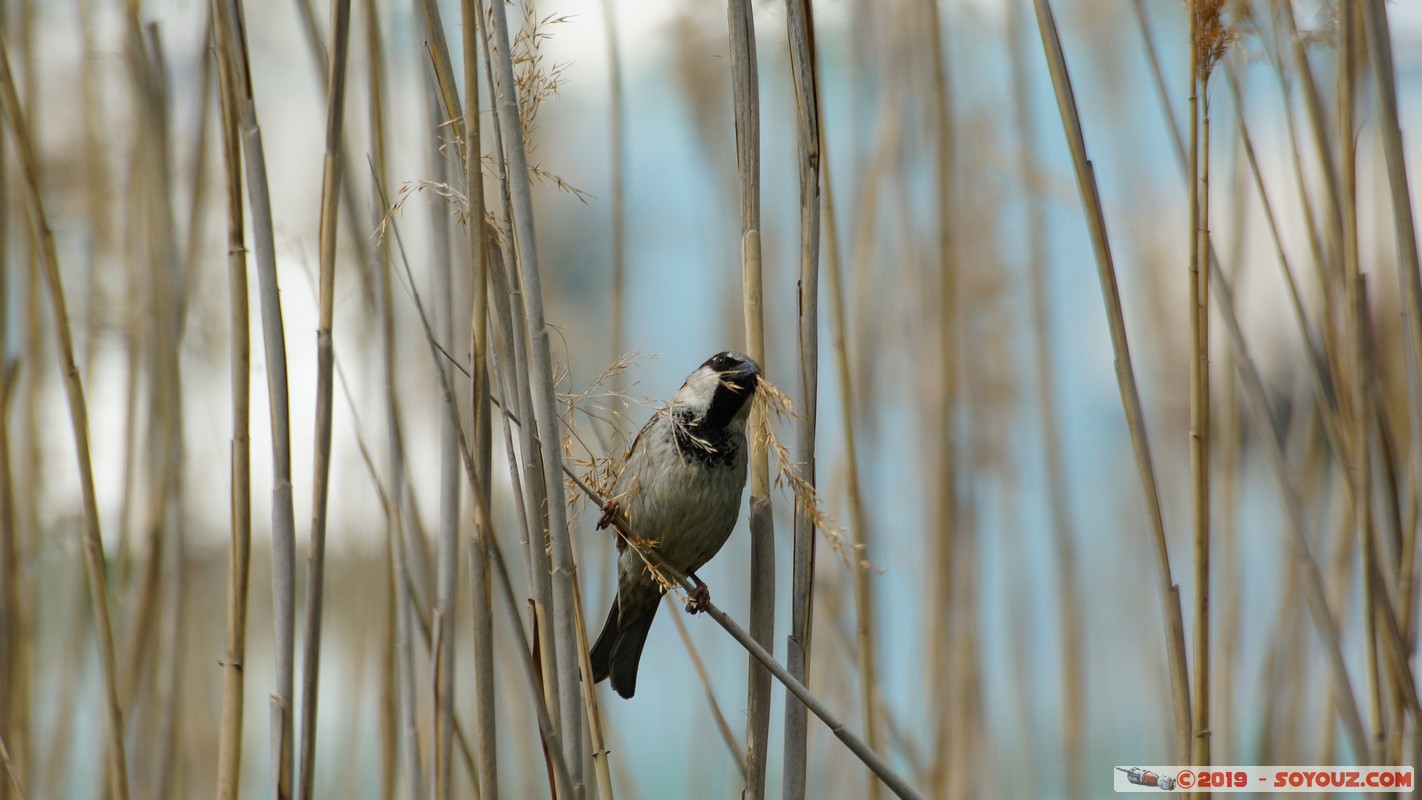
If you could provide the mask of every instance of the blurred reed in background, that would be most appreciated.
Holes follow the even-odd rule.
[[[1387,3],[823,0],[633,3],[216,0],[206,3],[1,2],[0,219],[0,799],[66,797],[780,796],[1091,797],[1105,793],[1113,764],[1421,764],[1415,663],[1419,495],[1422,485],[1422,290],[1412,201],[1422,114],[1422,13]],[[582,680],[589,630],[614,588],[612,535],[594,531],[595,498],[644,418],[703,357],[732,346],[761,359],[790,412],[763,414],[742,529],[703,574],[743,643],[703,616],[656,626],[636,699],[624,702]],[[753,638],[789,669],[775,681],[741,645]],[[783,683],[808,686],[808,715]]]

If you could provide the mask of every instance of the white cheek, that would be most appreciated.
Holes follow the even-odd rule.
[[[701,411],[709,408],[716,390],[720,384],[720,379],[718,375],[708,369],[703,368],[694,373],[677,393],[674,399],[675,404]]]

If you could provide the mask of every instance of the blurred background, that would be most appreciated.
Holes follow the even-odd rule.
[[[1359,24],[1351,71],[1336,2],[1225,2],[1218,64],[1205,82],[1210,240],[1218,263],[1203,348],[1192,330],[1191,4],[1156,0],[1063,0],[1053,5],[1101,201],[1159,495],[1171,575],[1165,578],[1122,399],[1093,246],[1032,3],[1021,0],[823,0],[813,5],[827,199],[822,215],[817,480],[821,510],[809,687],[856,733],[866,729],[890,764],[929,797],[1092,797],[1107,793],[1113,765],[1182,763],[1165,582],[1176,585],[1191,695],[1207,666],[1209,757],[1217,764],[1416,764],[1415,616],[1420,390],[1407,353],[1416,313],[1397,197],[1384,139],[1392,92],[1412,187],[1422,167],[1422,5],[1386,4],[1392,86],[1378,81],[1379,42]],[[210,8],[199,1],[4,0],[1,28],[53,236],[83,392],[132,796],[203,797],[217,788],[232,546],[232,360],[226,173]],[[414,735],[426,773],[437,728],[428,610],[436,594],[445,404],[417,302],[433,309],[449,360],[470,364],[471,255],[455,132],[436,97],[419,4],[368,0],[352,10],[331,331],[335,361],[315,797],[407,797],[415,790],[397,738]],[[533,184],[535,237],[569,467],[602,467],[698,364],[720,349],[746,349],[728,10],[721,2],[519,1],[506,6]],[[4,797],[87,797],[105,794],[105,684],[84,557],[86,519],[51,297],[24,192],[24,167],[6,120],[3,197],[3,537],[0,548],[0,734],[6,747]],[[310,0],[246,0],[251,90],[265,148],[290,395],[298,643],[306,613],[315,461],[322,191],[332,10]],[[662,611],[647,644],[634,700],[596,690],[614,787],[620,796],[731,797],[743,789],[747,654],[711,620]],[[802,410],[797,309],[801,243],[794,86],[784,3],[754,1],[761,122],[766,374]],[[273,645],[271,423],[256,266],[251,266],[251,556],[240,796],[270,794]],[[499,788],[508,797],[548,796],[549,780],[515,630],[502,609],[493,621]],[[613,595],[612,541],[585,500],[570,504],[569,528],[591,637]],[[815,719],[809,722],[807,797],[869,797],[873,778]],[[494,421],[491,519],[527,627],[520,522],[499,421]],[[1208,368],[1208,568],[1200,574],[1192,502],[1192,358]],[[453,642],[455,712],[472,748],[475,713],[468,558],[461,555]],[[750,539],[744,522],[701,576],[730,617],[747,622]],[[776,656],[784,660],[791,600],[791,492],[775,481]],[[486,201],[496,226],[504,218],[490,98],[481,88]],[[773,690],[766,796],[781,796],[784,688]],[[461,6],[436,3],[463,93]],[[477,517],[457,468],[460,542],[467,551]],[[396,600],[406,591],[416,617],[403,667]],[[452,794],[472,796],[471,757],[455,757]],[[873,609],[860,636],[854,573],[865,574]],[[1206,664],[1196,643],[1202,585],[1209,589]],[[1354,697],[1344,698],[1328,656],[1336,644]],[[1223,289],[1251,361],[1230,344]],[[1350,737],[1346,707],[1360,713],[1369,748]],[[798,462],[793,418],[773,428]],[[470,386],[455,370],[466,426]],[[1309,592],[1322,587],[1328,635]],[[865,643],[877,664],[864,694]],[[402,701],[416,728],[402,735]]]

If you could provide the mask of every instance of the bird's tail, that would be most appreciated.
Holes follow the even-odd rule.
[[[621,619],[619,601],[615,597],[602,631],[589,653],[594,682],[599,682],[610,677],[612,687],[622,698],[630,698],[634,695],[640,656],[657,609],[655,598],[630,619]]]
[[[599,636],[591,649],[589,656],[593,672],[594,683],[604,681],[610,673],[612,655],[617,634],[617,625],[619,606],[618,598],[614,596],[611,607],[605,623]]]

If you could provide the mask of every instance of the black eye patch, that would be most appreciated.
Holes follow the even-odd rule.
[[[703,367],[708,367],[717,372],[724,371],[734,366],[734,360],[724,353],[720,353],[713,356],[703,363]]]

